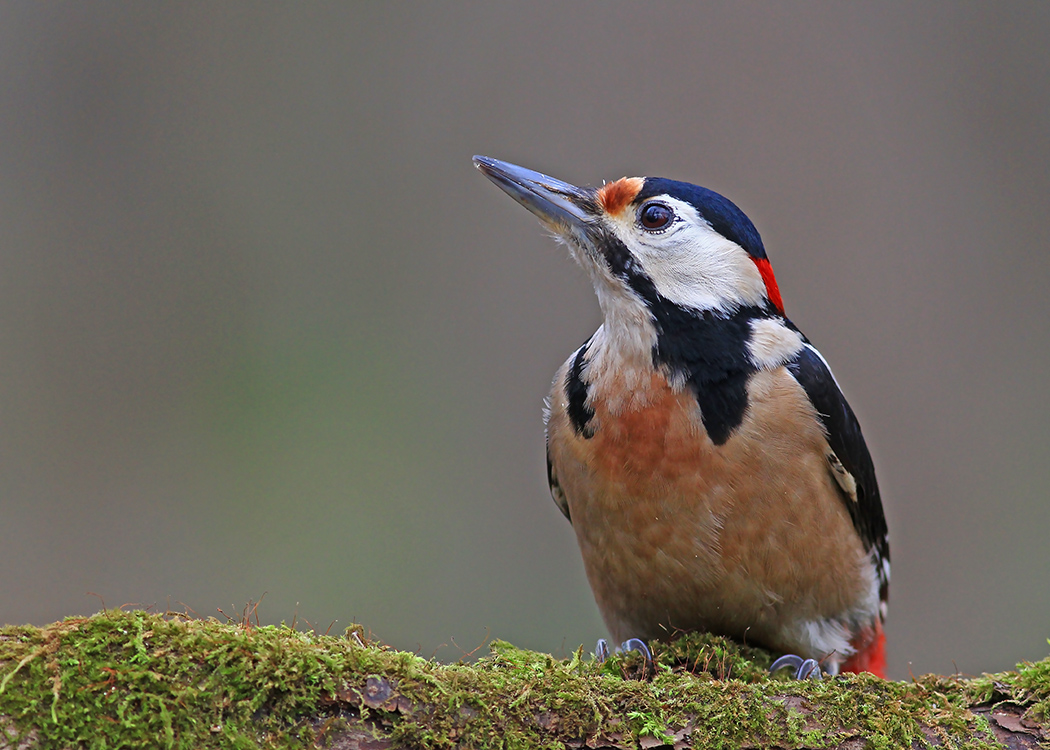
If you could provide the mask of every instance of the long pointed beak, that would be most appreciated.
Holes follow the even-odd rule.
[[[561,235],[575,235],[581,239],[587,236],[589,228],[597,221],[600,210],[596,198],[596,190],[588,187],[580,187],[569,184],[535,171],[484,156],[474,156],[473,161],[476,167],[505,192],[534,214],[549,228]]]

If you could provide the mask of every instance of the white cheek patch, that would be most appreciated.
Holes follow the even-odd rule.
[[[661,197],[675,212],[677,220],[666,232],[651,234],[637,226],[632,212],[628,211],[609,224],[616,235],[627,247],[663,297],[676,305],[696,310],[729,310],[742,306],[761,306],[766,296],[765,283],[751,258],[741,246],[717,233],[688,203],[665,196]]]
[[[769,369],[780,366],[793,359],[803,347],[803,342],[800,334],[784,325],[779,319],[756,319],[751,322],[751,336],[748,342],[749,357],[754,365],[761,369]]]

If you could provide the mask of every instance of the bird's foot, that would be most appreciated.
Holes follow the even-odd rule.
[[[636,638],[629,638],[618,647],[615,651],[625,653],[634,651],[642,655],[644,661],[643,674],[651,675],[655,674],[655,669],[652,654],[646,643],[640,639]],[[595,658],[600,663],[606,661],[610,655],[610,649],[608,643],[604,638],[599,638],[595,648]]]
[[[651,673],[653,669],[653,658],[650,649],[644,641],[636,638],[629,638],[621,646],[621,650],[625,652],[635,651],[641,654],[643,657],[647,668]]]
[[[817,661],[813,659],[804,659],[798,655],[788,654],[777,658],[770,667],[769,671],[772,674],[783,668],[790,668],[793,670],[795,679],[801,680],[810,678],[820,680],[822,677],[822,671]]]

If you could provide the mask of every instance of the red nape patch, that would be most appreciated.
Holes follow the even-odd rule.
[[[623,211],[636,197],[644,184],[643,178],[634,177],[630,178],[625,177],[612,183],[608,183],[599,189],[597,193],[598,202],[607,214],[615,215]]]
[[[767,294],[770,300],[780,314],[784,315],[784,307],[778,286],[770,263],[767,258],[753,259],[760,273],[767,290]]]
[[[842,664],[840,671],[854,673],[869,672],[881,678],[886,679],[885,637],[881,623],[877,623],[874,637],[870,643]]]

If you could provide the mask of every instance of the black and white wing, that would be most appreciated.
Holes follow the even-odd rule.
[[[830,468],[838,483],[845,504],[866,550],[872,553],[878,570],[881,600],[886,600],[889,572],[889,551],[887,526],[872,460],[858,422],[822,355],[807,341],[792,362],[786,364],[789,371],[804,390],[816,409],[827,434],[831,453],[828,457]]]

